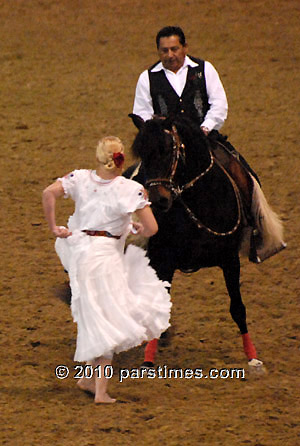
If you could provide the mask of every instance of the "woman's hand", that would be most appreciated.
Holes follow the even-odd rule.
[[[56,237],[61,238],[66,238],[72,235],[72,231],[71,233],[66,227],[62,226],[55,226],[52,230],[53,233]]]
[[[139,222],[134,222],[133,220],[132,225],[131,233],[135,235],[140,234],[142,234],[144,230],[144,226]]]

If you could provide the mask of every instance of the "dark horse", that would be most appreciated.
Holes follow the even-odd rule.
[[[157,273],[160,279],[171,283],[176,269],[186,272],[193,272],[205,267],[218,267],[222,269],[226,285],[230,298],[230,312],[239,329],[243,339],[244,350],[249,360],[257,365],[263,364],[256,359],[256,350],[248,334],[245,309],[240,292],[240,267],[239,252],[246,222],[244,216],[240,193],[236,184],[215,157],[211,149],[209,139],[190,121],[184,118],[166,119],[155,118],[146,122],[134,115],[130,115],[139,130],[133,144],[133,153],[142,160],[144,181],[159,227],[158,233],[149,239],[148,252],[150,263]],[[154,340],[147,344],[144,364],[149,366],[153,365],[158,340]]]

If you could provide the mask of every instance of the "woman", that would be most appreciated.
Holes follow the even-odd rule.
[[[111,403],[116,401],[107,394],[107,380],[102,372],[110,365],[114,354],[128,349],[159,336],[169,325],[171,303],[167,289],[168,283],[160,281],[150,266],[143,250],[133,246],[129,246],[124,256],[124,242],[129,231],[149,237],[157,233],[158,227],[143,189],[140,184],[121,176],[124,159],[124,146],[118,137],[105,137],[99,142],[96,152],[97,170],[75,170],[46,188],[43,193],[43,206],[50,229],[57,238],[55,247],[64,267],[69,273],[72,296],[71,307],[73,318],[77,325],[77,342],[74,360],[86,362],[98,371],[94,380],[83,378],[78,382],[79,387],[95,393],[95,403]],[[55,215],[56,199],[62,196],[71,197],[75,202],[75,212],[69,219],[68,228],[57,226]],[[134,211],[140,222],[131,222],[131,216]]]

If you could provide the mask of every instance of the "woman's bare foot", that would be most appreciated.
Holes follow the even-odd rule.
[[[110,397],[107,393],[102,393],[104,394],[96,395],[94,401],[96,404],[105,403],[115,403],[116,401],[116,399]]]
[[[95,379],[94,377],[90,379],[84,377],[79,379],[77,384],[80,389],[87,392],[94,394],[95,394]]]
[[[94,401],[96,404],[105,403],[115,403],[116,399],[111,398],[107,393],[107,389],[109,378],[107,378],[103,375],[98,376],[100,377],[95,377],[95,397]],[[101,367],[100,371],[105,370],[106,365],[107,366],[111,366],[111,364],[112,358],[99,357],[94,360],[93,366],[96,367]]]

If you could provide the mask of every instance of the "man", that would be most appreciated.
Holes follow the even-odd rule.
[[[160,61],[154,64],[149,70],[145,70],[140,76],[136,88],[133,113],[147,120],[152,118],[154,114],[164,116],[180,113],[184,113],[200,124],[206,136],[213,129],[219,130],[226,119],[228,110],[226,95],[218,74],[213,65],[208,62],[187,55],[188,49],[183,31],[178,27],[168,26],[159,31],[156,38],[157,49]]]

